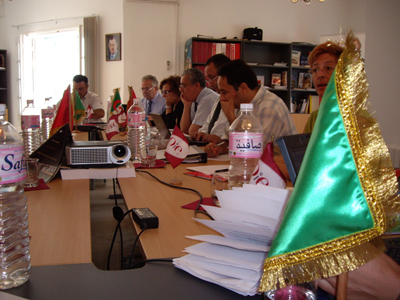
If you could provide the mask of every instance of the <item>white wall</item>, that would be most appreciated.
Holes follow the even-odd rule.
[[[308,6],[300,0],[295,5],[289,0],[181,0],[179,6],[163,4],[128,2],[121,0],[108,1],[104,0],[65,1],[57,0],[16,0],[4,2],[4,17],[0,17],[0,48],[9,50],[9,65],[16,66],[17,53],[16,42],[20,31],[11,27],[11,25],[55,19],[96,14],[100,16],[100,94],[105,102],[115,87],[121,87],[122,102],[127,102],[127,85],[132,85],[138,97],[142,96],[139,90],[141,77],[146,74],[153,74],[160,80],[172,74],[180,74],[183,68],[184,44],[187,39],[198,34],[210,35],[216,37],[241,38],[244,28],[257,26],[263,30],[263,39],[267,41],[288,42],[297,41],[318,43],[320,35],[333,35],[349,29],[366,33],[366,66],[368,79],[370,84],[371,100],[382,129],[383,134],[387,142],[400,144],[400,138],[396,129],[400,127],[400,120],[397,116],[400,104],[397,98],[398,93],[396,89],[399,64],[398,56],[400,28],[399,24],[400,2],[396,0],[326,0],[325,4],[314,0]],[[122,62],[106,62],[104,34],[122,32]],[[16,79],[18,74],[12,66],[9,81],[11,85],[12,115],[11,122],[19,122]],[[171,63],[171,70],[165,69],[168,59]]]
[[[370,85],[370,95],[369,99],[372,104],[373,108],[376,112],[375,116],[380,124],[383,136],[387,144],[395,144],[400,145],[400,95],[399,89],[400,51],[400,1],[396,0],[390,0],[380,1],[368,0],[367,6],[366,45],[366,62],[365,66],[367,74],[367,79]]]

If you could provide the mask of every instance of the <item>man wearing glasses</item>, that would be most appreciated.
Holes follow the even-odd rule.
[[[180,124],[180,128],[182,132],[193,136],[203,125],[210,113],[215,101],[218,101],[218,94],[212,90],[206,87],[206,82],[203,72],[196,68],[190,68],[192,69],[185,70],[181,78],[180,93],[181,91],[181,99],[184,105],[184,108]]]
[[[145,110],[145,113],[148,118],[151,122],[152,120],[150,113],[162,114],[165,110],[166,103],[165,99],[158,91],[158,82],[155,76],[147,75],[142,78],[142,85],[141,90],[144,97],[141,99],[143,106]]]
[[[218,144],[223,140],[229,140],[229,123],[224,113],[221,109],[221,104],[219,100],[215,102],[210,114],[202,127],[193,136],[194,139],[210,143]],[[222,54],[216,54],[208,59],[205,64],[205,70],[204,72],[208,86],[209,87],[219,94],[220,92],[218,88],[217,82],[218,78],[217,72],[220,66],[231,61],[226,55]]]

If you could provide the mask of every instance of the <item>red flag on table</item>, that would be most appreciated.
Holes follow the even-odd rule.
[[[166,159],[170,162],[171,166],[175,169],[186,157],[189,151],[189,144],[187,140],[182,132],[177,125],[176,125],[173,131],[165,151],[165,155]]]
[[[57,132],[61,127],[68,123],[71,131],[72,133],[73,127],[73,113],[72,104],[70,100],[70,85],[69,85],[66,90],[65,90],[54,120],[52,126],[50,133],[50,136]]]
[[[272,187],[281,188],[286,188],[286,180],[275,161],[274,162],[273,143],[271,142],[267,144],[255,170],[252,175],[250,182],[250,184],[254,184],[267,185]]]
[[[137,98],[136,97],[134,90],[133,91],[132,86],[128,86],[129,98],[127,105],[126,111],[128,111],[130,107],[131,107],[133,103],[133,99]]]
[[[110,140],[114,135],[119,133],[119,127],[125,127],[126,125],[126,115],[123,107],[122,104],[119,92],[119,88],[115,88],[117,89],[114,89],[114,96],[110,112],[111,115],[108,122],[106,130],[107,139]]]

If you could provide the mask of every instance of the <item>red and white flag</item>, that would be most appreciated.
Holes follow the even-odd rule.
[[[252,175],[250,180],[250,184],[256,184],[265,185],[278,188],[286,188],[286,182],[285,178],[273,158],[274,157],[273,148],[273,143],[271,142],[267,144],[255,170]]]
[[[177,125],[176,125],[173,131],[165,151],[165,156],[166,158],[174,169],[185,159],[189,152],[189,144],[183,133],[181,131]]]

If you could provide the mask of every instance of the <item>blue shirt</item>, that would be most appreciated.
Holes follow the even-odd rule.
[[[158,92],[157,93],[152,100],[147,100],[146,98],[142,98],[141,100],[147,116],[151,113],[161,114],[165,111],[166,101],[164,97]],[[150,105],[150,101],[152,102],[151,105],[151,109],[149,112]]]

